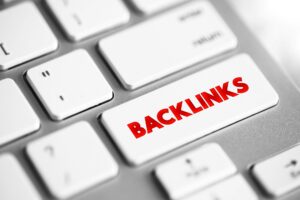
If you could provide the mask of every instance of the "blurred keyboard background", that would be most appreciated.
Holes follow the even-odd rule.
[[[300,87],[300,24],[300,11],[299,13],[300,4],[300,0],[250,0],[227,0],[235,9],[248,26],[265,47],[293,81],[299,89]]]

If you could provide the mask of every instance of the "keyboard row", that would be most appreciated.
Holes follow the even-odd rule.
[[[98,184],[114,178],[118,175],[118,166],[91,126],[86,122],[79,122],[70,126],[55,132],[29,143],[26,148],[26,153],[39,175],[51,194],[57,199],[64,199],[69,198]],[[189,200],[199,199],[212,200],[240,200],[241,198],[245,200],[258,200],[258,197],[252,188],[238,171],[232,161],[218,144],[210,143],[158,165],[154,170],[154,174],[156,178],[161,184],[171,200],[176,200],[180,199]],[[278,197],[285,194],[300,187],[299,170],[300,172],[300,146],[296,146],[255,165],[251,168],[251,175],[264,186],[265,191],[270,195]],[[7,153],[0,155],[0,182],[1,188],[0,199],[6,200],[40,200],[40,196],[13,155]]]
[[[234,57],[137,98],[105,111],[101,115],[100,120],[130,164],[140,165],[183,145],[277,104],[278,100],[277,94],[250,57],[246,55],[238,55]],[[98,138],[96,134],[89,124],[82,122],[50,134],[29,144],[25,150],[53,196],[64,199],[117,175],[117,165]],[[26,78],[46,109],[50,111],[58,111],[56,116],[71,115],[98,104],[112,97],[112,91],[88,53],[83,50],[77,50],[66,55],[44,64],[28,70]],[[156,174],[172,200],[182,198],[228,177],[233,176],[236,171],[230,160],[219,147],[212,146],[212,153],[191,153],[162,165],[157,167]],[[40,126],[39,119],[14,81],[10,79],[0,80],[0,93],[5,94],[0,100],[0,116],[1,126],[0,143],[4,144],[25,135],[38,130]],[[299,186],[297,154],[299,150],[294,150],[276,158],[257,165],[253,168],[253,173],[272,195],[281,195]],[[240,176],[219,184],[232,188],[231,184],[243,182]],[[197,180],[198,174],[208,173],[208,178]],[[223,187],[217,185],[209,189],[218,193]],[[250,193],[251,200],[253,192],[242,184],[237,184]],[[279,178],[280,182],[274,181],[274,174]],[[268,171],[271,166],[278,166],[272,171]],[[196,157],[203,157],[202,161],[197,161]],[[67,76],[75,77],[64,81]],[[181,88],[180,92],[174,93],[177,88]],[[79,84],[77,90],[72,89]],[[206,166],[198,166],[200,162]],[[201,193],[200,196],[209,194]],[[282,168],[283,162],[286,168]]]
[[[135,89],[155,81],[173,73],[192,66],[200,62],[234,49],[237,45],[237,39],[211,4],[205,1],[194,1],[140,23],[100,40],[98,47],[101,53],[122,84],[127,89]],[[55,51],[59,46],[57,39],[48,26],[36,7],[32,2],[25,2],[4,10],[0,12],[0,26],[5,27],[0,34],[0,70],[7,70],[30,60]],[[53,0],[53,7],[63,13],[57,4],[67,4],[62,1],[57,1]],[[95,12],[101,15],[114,15],[111,13],[99,12],[98,6],[93,7]],[[115,0],[102,2],[95,0],[96,4],[110,3],[114,4]],[[81,4],[74,4],[78,10],[85,11],[90,9],[81,9]],[[86,6],[93,6],[92,3],[87,4],[81,0]],[[93,17],[101,25],[98,20],[102,17]],[[68,23],[72,19],[62,21]],[[67,14],[60,14],[64,17]],[[10,19],[9,24],[6,19]],[[22,26],[19,25],[21,20]],[[102,9],[106,8],[104,5]]]
[[[263,75],[250,56],[241,54],[191,75],[144,95],[107,110],[99,116],[101,122],[117,144],[128,161],[134,165],[139,165],[170,151],[178,147],[202,137],[222,128],[276,105],[279,99],[276,92]],[[113,95],[112,89],[88,53],[84,50],[77,50],[28,70],[25,74],[27,81],[51,118],[55,120],[62,120],[112,99]],[[0,100],[0,120],[3,124],[0,128],[0,145],[3,145],[30,133],[37,131],[41,127],[39,119],[14,81],[10,79],[2,79],[0,83],[0,93],[5,94]],[[180,88],[180,92],[173,92]]]

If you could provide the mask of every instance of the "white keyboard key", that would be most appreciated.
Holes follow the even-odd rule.
[[[69,38],[74,41],[78,41],[95,34],[115,27],[124,24],[128,22],[130,18],[130,14],[129,12],[121,0],[105,0],[107,1],[99,0],[88,0],[90,1],[82,0],[74,0],[70,1],[66,0],[46,0],[46,1]]]
[[[146,14],[154,13],[155,12],[163,9],[181,2],[187,1],[185,0],[131,0],[139,10]]]
[[[39,200],[40,198],[37,192],[32,184],[17,161],[12,155],[8,154],[5,154],[0,156],[0,197],[1,200]]]
[[[264,110],[277,104],[278,100],[278,96],[276,92],[258,69],[256,65],[248,55],[240,55],[199,72],[142,96],[106,111],[102,115],[101,119],[103,124],[129,162],[136,165],[141,164],[180,146],[197,139],[231,124]]]
[[[64,199],[74,195],[86,189],[116,176],[118,172],[118,166],[109,153],[91,126],[85,122],[80,122],[51,134],[29,144],[26,150],[30,158],[52,195],[58,198]]]
[[[263,185],[265,189],[270,195],[275,196],[280,196],[285,194],[297,188],[300,188],[300,147],[299,145],[266,160],[262,162],[255,165],[252,172],[258,181]]]
[[[111,88],[88,53],[84,50],[77,50],[31,69],[27,73],[27,78],[30,84],[45,107],[52,119],[57,120],[61,120],[111,99],[113,95]]]
[[[216,55],[235,48],[237,44],[236,38],[213,7],[207,1],[195,1],[176,9],[139,24],[116,34],[103,39],[99,43],[100,50],[126,89],[134,89],[173,73]]]
[[[0,101],[0,145],[10,142],[16,139],[38,130],[40,127],[40,121],[39,119],[14,81],[10,79],[5,79],[0,81],[0,92],[1,96]]]
[[[12,2],[17,0],[0,0],[0,5],[3,4],[11,3]]]
[[[158,166],[155,172],[156,176],[164,187],[168,194],[171,199],[180,199],[198,190],[208,186],[227,177],[232,175],[236,172],[236,168],[230,159],[223,150],[218,144],[207,144],[200,148]]]
[[[10,8],[0,11],[0,25],[1,29],[0,34],[0,70],[6,70],[20,64],[43,55],[51,52],[57,49],[58,45],[56,38],[50,29],[40,13],[36,7],[32,2],[27,1],[19,4]]]
[[[258,198],[254,192],[252,188],[250,188],[250,187],[241,175],[237,175],[224,181],[203,191],[184,199],[185,200],[258,200]]]

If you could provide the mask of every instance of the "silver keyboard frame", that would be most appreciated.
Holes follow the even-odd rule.
[[[113,200],[121,199],[136,200],[159,200],[168,199],[162,188],[153,175],[153,170],[158,164],[196,148],[206,143],[215,142],[221,145],[251,186],[252,186],[261,200],[268,199],[259,185],[254,182],[249,172],[251,165],[294,145],[300,141],[300,103],[300,94],[285,74],[264,49],[253,35],[225,1],[217,0],[210,0],[239,39],[239,44],[237,49],[173,74],[163,79],[131,92],[124,89],[99,53],[97,46],[99,40],[104,37],[145,20],[143,16],[133,12],[130,24],[102,34],[97,35],[78,43],[70,42],[65,36],[55,18],[42,0],[34,0],[59,41],[59,49],[53,53],[36,59],[4,72],[0,72],[0,79],[11,78],[16,82],[40,118],[42,125],[39,131],[4,146],[0,147],[0,153],[10,152],[15,155],[44,200],[53,199],[24,152],[26,145],[31,141],[37,139],[69,125],[84,120],[89,122],[94,128],[119,165],[120,169],[119,175],[114,179],[87,190],[71,199],[82,200],[96,200],[100,199]],[[98,121],[99,115],[104,111],[110,108],[186,76],[194,73],[239,53],[247,53],[253,58],[279,95],[280,101],[277,106],[222,129],[175,150],[139,167],[133,167],[128,164],[107,132]],[[114,90],[114,97],[112,101],[83,112],[63,121],[57,122],[51,120],[25,80],[24,75],[28,69],[79,48],[85,48],[92,57]],[[293,200],[298,200],[300,196],[300,190],[292,192],[280,199]],[[22,1],[18,0],[13,3],[0,7],[4,9]],[[133,6],[127,3],[132,10]]]

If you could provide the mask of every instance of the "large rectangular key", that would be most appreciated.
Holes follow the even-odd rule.
[[[156,17],[148,21],[139,24],[131,28],[101,40],[99,44],[100,50],[126,89],[134,89],[156,80],[209,58],[225,52],[235,48],[237,44],[237,39],[212,6],[207,1],[196,1],[184,6]]]
[[[171,150],[215,131],[268,108],[277,104],[279,99],[276,92],[262,74],[250,57],[246,55],[240,55],[204,70],[130,101],[104,112],[101,119],[104,125],[129,162],[136,165],[141,164]]]

